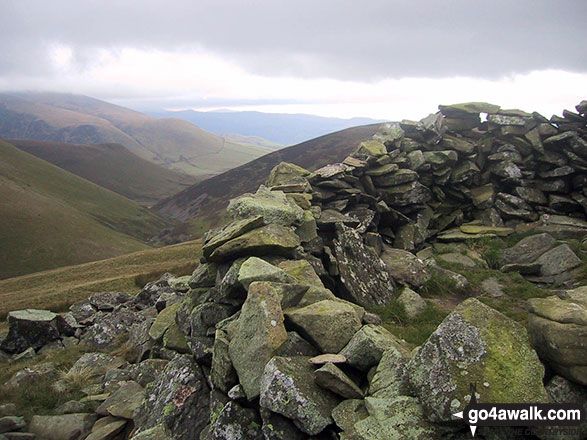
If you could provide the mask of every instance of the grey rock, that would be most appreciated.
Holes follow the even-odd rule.
[[[380,305],[387,304],[395,295],[395,286],[393,280],[386,269],[386,265],[375,253],[365,246],[361,237],[358,232],[343,225],[337,225],[337,237],[334,241],[334,250],[342,284],[346,291],[347,298],[360,305]]]
[[[357,332],[352,337],[346,346],[340,352],[341,355],[345,356],[349,365],[360,370],[365,371],[378,364],[385,351],[394,349],[407,356],[408,350],[405,343],[397,338],[383,327],[374,325],[365,325]]]
[[[544,369],[535,352],[530,345],[525,330],[522,326],[475,299],[468,299],[459,305],[439,326],[424,345],[418,350],[408,365],[408,374],[410,383],[423,406],[428,419],[436,422],[453,420],[452,414],[462,410],[469,403],[470,391],[469,384],[474,377],[483,378],[483,389],[478,389],[482,401],[547,402],[547,396],[542,381]]]
[[[555,245],[556,241],[550,234],[543,233],[524,238],[515,245],[513,247],[503,250],[500,255],[500,265],[513,264],[522,264],[531,263],[549,250]]]
[[[188,355],[178,355],[168,363],[155,382],[147,386],[145,398],[142,405],[135,414],[134,421],[139,434],[162,423],[167,429],[174,440],[190,440],[198,437],[208,422],[210,413],[209,404],[209,389],[205,378],[198,365],[193,362]]]
[[[237,329],[229,344],[229,354],[240,381],[249,399],[253,399],[259,395],[259,382],[265,366],[287,339],[287,335],[284,325],[284,318],[279,299],[274,289],[268,283],[256,282],[250,286],[247,299],[243,305],[237,325]]]
[[[83,413],[79,414],[71,414],[52,416],[41,416],[37,415],[33,416],[29,425],[28,430],[39,438],[47,440],[61,440],[65,439],[72,440],[85,439],[90,432],[92,427],[97,420],[97,416],[93,414],[88,414]]]
[[[574,268],[580,265],[581,261],[567,244],[563,244],[548,251],[539,257],[535,262],[541,265],[541,269],[540,272],[542,276],[549,276],[558,274]]]
[[[332,421],[331,412],[338,403],[338,399],[331,393],[317,386],[313,379],[313,368],[306,357],[274,357],[266,366],[260,383],[261,387],[260,402],[261,407],[280,414],[292,420],[299,429],[310,435],[316,435],[325,429]]]
[[[363,393],[355,383],[339,368],[334,363],[328,362],[314,372],[314,381],[320,386],[346,399],[360,399],[363,397]]]
[[[9,353],[20,353],[31,347],[37,351],[46,344],[52,341],[58,340],[60,336],[57,326],[58,315],[52,312],[45,310],[27,309],[9,312],[8,317],[9,332],[5,339],[0,343],[0,349]]]

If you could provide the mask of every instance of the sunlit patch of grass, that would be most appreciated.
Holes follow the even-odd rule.
[[[412,320],[408,320],[402,305],[396,301],[392,301],[391,303],[385,306],[372,307],[370,311],[378,314],[382,319],[382,326],[389,330],[391,333],[413,345],[418,346],[423,344],[447,315],[449,311],[443,310],[431,301],[427,301],[427,308],[419,315]]]

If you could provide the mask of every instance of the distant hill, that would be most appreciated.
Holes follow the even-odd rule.
[[[251,145],[266,148],[273,150],[281,149],[285,147],[284,145],[273,142],[257,136],[250,136],[233,133],[230,133],[222,135],[227,139],[229,139],[243,145]]]
[[[309,170],[313,170],[330,163],[341,161],[357,147],[360,142],[372,138],[381,124],[373,124],[343,130],[274,152],[256,160],[199,183],[175,195],[156,204],[153,209],[161,214],[182,221],[192,220],[194,228],[198,228],[197,222],[202,222],[207,227],[217,226],[222,220],[221,215],[229,200],[243,193],[254,191],[265,181],[273,167],[283,161],[294,163]]]
[[[86,96],[56,93],[0,93],[0,137],[7,139],[29,139],[79,144],[119,143],[140,157],[170,169],[183,172],[193,176],[208,177],[235,167],[261,156],[270,150],[260,147],[240,144],[204,130],[182,119],[155,119],[144,114]]]
[[[20,150],[7,142],[0,141],[0,279],[63,266],[102,259],[149,248],[146,241],[168,225],[166,221],[134,202]]]
[[[367,118],[354,118],[350,119],[330,118],[305,114],[290,114],[268,113],[249,111],[220,111],[202,112],[191,110],[181,111],[152,111],[146,113],[155,117],[172,117],[184,119],[206,130],[223,135],[230,133],[236,133],[247,136],[257,136],[282,145],[290,146],[330,133],[352,127],[376,123],[381,123],[386,121]]]
[[[13,145],[26,152],[110,190],[142,204],[151,205],[164,198],[172,195],[197,182],[197,178],[169,170],[139,157],[132,153],[120,144],[99,144],[89,145],[71,144],[32,140],[6,140]]]

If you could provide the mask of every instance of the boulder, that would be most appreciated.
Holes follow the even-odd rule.
[[[46,440],[61,440],[65,439],[72,440],[81,440],[86,438],[97,419],[96,414],[79,413],[81,414],[71,414],[52,416],[43,416],[37,415],[33,416],[27,430],[34,434],[39,438]]]
[[[302,432],[295,426],[291,420],[281,415],[265,409],[261,407],[260,412],[263,423],[262,428],[263,435],[265,440],[307,440],[307,435]]]
[[[9,353],[20,353],[31,347],[36,350],[38,350],[49,342],[58,340],[60,336],[57,323],[58,315],[52,312],[45,310],[27,309],[25,310],[12,311],[8,313],[8,323],[9,329],[8,334],[4,340],[0,343],[0,349]]]
[[[560,376],[554,376],[545,387],[553,403],[567,404],[572,403],[581,405],[587,415],[587,390],[586,388],[571,382]],[[577,427],[577,433],[566,433],[566,439],[571,440],[579,440],[587,438],[587,423],[583,423],[581,426]],[[544,439],[545,440],[555,440],[556,435],[553,435]]]
[[[90,434],[85,440],[106,440],[115,439],[118,434],[122,431],[127,424],[127,421],[110,417],[106,417],[97,421],[94,425]]]
[[[209,404],[209,390],[206,380],[199,367],[188,355],[178,355],[170,361],[154,382],[147,386],[145,398],[141,406],[135,414],[134,420],[137,434],[163,424],[174,440],[190,440],[198,437],[208,422],[210,413]],[[144,434],[146,438],[150,438]]]
[[[363,393],[359,387],[339,368],[334,363],[328,362],[314,372],[314,381],[320,386],[346,399],[360,399],[363,397]]]
[[[149,335],[154,341],[158,342],[162,342],[163,338],[165,334],[168,330],[176,321],[176,315],[178,310],[181,306],[181,303],[176,303],[162,310],[158,315],[151,327],[149,331]]]
[[[568,298],[562,299],[557,296],[551,296],[547,298],[533,298],[528,301],[528,325],[531,341],[541,359],[560,375],[583,385],[587,385],[587,294],[584,289],[571,293]]]
[[[236,220],[251,218],[261,216],[266,224],[273,224],[285,226],[300,224],[304,217],[303,210],[298,206],[290,201],[282,191],[272,191],[261,185],[255,194],[245,194],[237,198],[230,201],[227,211],[232,218]]]
[[[407,372],[407,364],[409,360],[409,356],[405,351],[401,351],[394,347],[384,352],[369,383],[368,395],[373,397],[390,399],[402,395],[410,395],[410,390]]]
[[[238,276],[238,280],[245,289],[248,289],[250,284],[255,281],[268,281],[284,283],[293,283],[295,280],[287,274],[284,270],[269,263],[257,257],[250,257],[244,261],[239,270]]]
[[[524,264],[533,262],[549,250],[555,245],[556,241],[552,236],[546,233],[533,235],[521,240],[514,246],[500,252],[500,264],[501,266],[509,264]]]
[[[408,287],[404,287],[401,292],[397,300],[401,304],[408,319],[414,319],[425,311],[427,310],[428,306],[425,300],[417,293]]]
[[[125,419],[132,420],[134,411],[138,409],[142,404],[145,394],[144,387],[133,381],[127,381],[120,388],[113,393],[96,409],[96,414],[104,416],[108,416],[108,415]]]
[[[344,302],[336,300],[324,300],[303,307],[286,311],[286,317],[288,321],[302,336],[306,337],[312,342],[324,353],[337,353],[346,345],[353,335],[356,332],[362,327],[361,319],[354,307]]]
[[[96,293],[90,296],[89,302],[92,306],[98,310],[103,311],[112,311],[116,307],[122,304],[129,302],[133,297],[127,293],[117,292],[103,292],[99,293]]]
[[[423,406],[429,420],[438,422],[454,420],[452,414],[463,410],[469,402],[471,382],[484,385],[477,388],[479,402],[522,403],[535,403],[548,401],[542,381],[544,374],[544,368],[530,344],[524,327],[477,300],[471,298],[463,302],[451,313],[445,319],[414,356],[408,365],[408,374],[410,383]]]
[[[540,272],[542,276],[547,276],[556,275],[574,268],[580,265],[581,261],[567,244],[562,244],[542,254],[535,262],[536,263],[541,265]]]
[[[322,288],[325,287],[311,264],[306,260],[286,260],[278,264],[278,267],[286,272],[294,281],[294,283]]]
[[[164,424],[159,424],[154,427],[140,432],[133,435],[132,440],[176,440],[165,426]]]
[[[317,385],[313,379],[314,370],[306,357],[274,357],[266,366],[260,382],[260,406],[269,410],[280,414],[292,420],[299,429],[310,435],[316,435],[323,431],[332,421],[331,413],[338,403],[338,399],[333,394]]]
[[[269,225],[250,231],[219,246],[209,257],[211,261],[221,262],[230,259],[234,259],[243,256],[254,256],[275,255],[290,256],[295,248],[300,245],[300,240],[293,230],[286,227],[275,224],[269,224]]]
[[[365,398],[365,404],[369,417],[355,423],[354,428],[357,440],[399,440],[403,439],[424,440],[439,438],[435,427],[426,420],[425,411],[416,398],[405,396],[400,396],[393,399],[384,399],[369,397]]]
[[[404,250],[391,248],[385,245],[381,258],[393,279],[402,284],[416,288],[420,287],[431,277],[425,262],[418,258],[410,252]]]
[[[129,334],[129,329],[135,324],[141,323],[146,319],[144,315],[129,308],[123,305],[118,307],[113,312],[96,312],[95,319],[93,325],[87,328],[82,336],[81,341],[93,347],[100,349],[109,349],[113,347],[119,337]]]
[[[215,287],[218,265],[211,263],[203,263],[199,264],[192,274],[188,282],[189,287],[193,289],[201,288],[206,287]]]
[[[357,231],[340,224],[337,227],[337,237],[334,241],[334,251],[340,276],[341,283],[345,290],[345,298],[362,306],[373,305],[385,305],[395,296],[395,285],[381,258],[369,248],[365,246],[361,237]]]
[[[369,415],[365,407],[363,399],[349,399],[343,401],[333,409],[332,416],[336,425],[343,431],[340,435],[340,440],[349,440],[356,439],[357,435],[354,427],[356,423],[368,417]]]
[[[213,251],[227,242],[248,232],[264,225],[265,223],[262,215],[258,215],[240,220],[236,220],[221,228],[216,230],[212,230],[206,233],[203,237],[202,251],[205,258],[209,258],[209,257]]]
[[[15,416],[12,415],[0,417],[0,434],[6,433],[14,431],[18,431],[25,427],[26,427],[26,422],[23,417]]]
[[[209,438],[213,440],[260,440],[263,436],[261,429],[261,420],[258,414],[253,409],[241,407],[237,402],[230,401],[222,409],[211,426]]]
[[[229,354],[240,381],[249,400],[256,398],[259,394],[259,382],[264,370],[265,366],[287,339],[287,333],[284,326],[284,318],[280,303],[280,299],[270,284],[263,282],[254,282],[249,288],[248,296],[241,310],[241,314],[237,322],[236,330],[229,344]]]
[[[238,377],[232,363],[229,353],[229,345],[230,341],[227,333],[224,329],[220,328],[216,330],[213,349],[210,377],[214,387],[226,393],[235,385],[238,383]]]
[[[393,349],[401,353],[407,357],[409,351],[408,350],[405,342],[400,340],[383,327],[375,325],[369,324],[364,326],[350,338],[349,342],[339,353],[346,357],[348,365],[360,370],[365,371],[378,364],[385,351]]]

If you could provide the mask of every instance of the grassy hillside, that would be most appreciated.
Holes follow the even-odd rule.
[[[361,141],[369,139],[377,130],[380,124],[376,124],[347,129],[311,140],[292,147],[281,149],[256,160],[199,183],[159,203],[152,208],[162,214],[183,221],[190,221],[192,233],[198,235],[206,229],[217,225],[223,221],[224,209],[227,205],[229,200],[243,193],[255,191],[260,184],[264,182],[274,166],[283,161],[295,163],[309,170],[313,170],[330,163],[341,161],[356,148]]]
[[[196,178],[185,174],[172,171],[140,158],[119,144],[103,144],[85,145],[29,140],[7,140],[13,145],[26,152],[90,181],[131,199],[147,205],[151,205],[164,198],[172,195],[197,182]]]
[[[168,271],[178,275],[184,275],[192,272],[201,255],[201,241],[193,241],[156,249],[151,249],[104,260],[35,273],[0,281],[0,320],[4,320],[8,311],[26,308],[40,308],[58,311],[66,310],[72,303],[85,298],[96,292],[109,291],[118,291],[133,294],[138,292],[145,280],[156,280],[161,274]]]
[[[148,248],[144,241],[158,233],[167,223],[150,211],[130,200],[72,174],[20,150],[10,144],[0,140],[0,279],[57,267],[101,259]]]
[[[0,93],[0,137],[15,139],[29,139],[82,144],[119,143],[140,157],[173,170],[180,171],[198,177],[208,177],[240,165],[263,155],[270,150],[256,146],[242,145],[201,129],[182,119],[155,119],[138,112],[85,96],[53,93]]]

